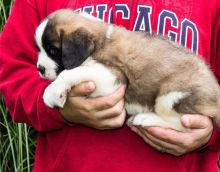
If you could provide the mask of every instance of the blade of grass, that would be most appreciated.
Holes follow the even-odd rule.
[[[23,138],[22,133],[22,124],[19,123],[17,126],[18,126],[18,163],[16,164],[20,164],[18,168],[19,171],[20,168],[23,169],[23,163],[21,163],[23,158],[23,148],[22,141],[23,143],[22,136]]]
[[[11,132],[9,128],[9,126],[8,122],[6,118],[6,113],[7,115],[6,109],[2,106],[0,106],[0,111],[3,115],[3,119],[6,126],[8,136],[10,145],[10,147],[12,155],[14,168],[15,172],[16,172],[17,166],[16,164],[15,153],[13,145],[13,142]]]
[[[29,148],[28,144],[29,146],[28,139],[28,130],[27,132],[28,128],[27,130],[27,125],[24,125],[24,130],[25,142],[26,148],[27,162],[27,166],[28,172],[30,172],[31,167],[30,166],[30,159],[29,154],[30,150],[29,152]]]
[[[2,0],[0,0],[0,11],[2,15],[1,17],[3,17],[4,20],[3,21],[5,23],[6,19],[7,19],[7,16],[6,16],[6,10],[5,10],[5,7]],[[2,12],[1,11],[2,11]]]

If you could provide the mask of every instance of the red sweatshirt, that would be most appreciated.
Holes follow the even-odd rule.
[[[48,84],[48,82],[40,78],[36,69],[37,55],[37,49],[35,48],[34,35],[35,30],[40,21],[53,11],[62,8],[72,8],[81,11],[85,11],[106,21],[115,23],[133,31],[142,30],[148,32],[155,32],[166,35],[171,39],[191,49],[202,56],[211,66],[216,75],[220,80],[220,1],[216,0],[202,1],[204,0],[158,0],[111,0],[107,1],[101,0],[16,0],[12,12],[1,36],[0,43],[0,89],[4,97],[9,110],[14,121],[27,123],[36,129],[39,133],[36,153],[35,164],[33,171],[38,172],[60,171],[103,172],[183,172],[218,172],[217,162],[220,150],[220,134],[216,126],[209,142],[203,149],[178,157],[158,152],[145,143],[141,138],[134,133],[125,125],[122,128],[108,131],[101,131],[83,126],[77,125],[71,126],[64,120],[57,110],[46,107],[42,100],[42,96],[44,89]]]

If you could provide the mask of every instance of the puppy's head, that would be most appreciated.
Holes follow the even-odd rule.
[[[76,13],[71,10],[60,10],[53,13],[40,23],[36,30],[35,38],[37,46],[39,50],[37,66],[39,72],[41,77],[48,79],[53,80],[65,69],[72,69],[80,65],[94,52],[98,42],[99,38],[100,29],[97,23],[101,23],[99,20],[93,17],[83,14]]]

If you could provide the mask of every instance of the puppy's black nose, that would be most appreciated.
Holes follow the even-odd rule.
[[[38,68],[37,68],[39,72],[43,75],[45,74],[45,67],[41,66],[42,65],[38,65]]]

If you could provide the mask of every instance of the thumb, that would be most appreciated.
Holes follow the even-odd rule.
[[[79,84],[72,88],[69,94],[70,97],[76,97],[85,96],[90,94],[95,90],[95,86],[94,82],[90,81],[86,82],[84,82]]]
[[[197,129],[202,129],[206,128],[209,124],[209,120],[207,116],[196,114],[186,114],[181,117],[181,121],[182,125],[186,127],[186,128]]]

